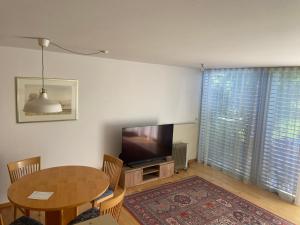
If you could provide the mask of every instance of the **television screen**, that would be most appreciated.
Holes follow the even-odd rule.
[[[122,128],[122,152],[119,157],[123,160],[125,164],[130,164],[137,163],[145,161],[157,159],[172,155],[173,133],[173,124],[166,124],[168,125],[146,126],[142,127]]]

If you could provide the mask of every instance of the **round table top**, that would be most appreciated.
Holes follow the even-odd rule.
[[[14,204],[20,207],[28,209],[47,211],[58,210],[71,207],[75,207],[95,199],[106,191],[109,185],[109,178],[104,172],[99,169],[83,166],[64,166],[60,167],[56,167],[45,169],[23,177],[12,184],[11,185],[8,190],[8,199]],[[28,196],[32,194],[33,191],[50,192],[54,192],[52,196],[47,200],[37,200],[29,199]]]

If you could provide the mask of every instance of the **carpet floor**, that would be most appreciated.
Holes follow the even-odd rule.
[[[267,211],[236,195],[197,176],[194,176],[177,182],[164,185],[159,187],[127,196],[125,199],[124,205],[131,214],[143,225],[295,225]]]

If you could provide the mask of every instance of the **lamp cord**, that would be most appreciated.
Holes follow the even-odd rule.
[[[44,92],[44,46],[42,46],[42,92]]]
[[[56,47],[68,52],[75,54],[82,55],[95,55],[101,53],[105,54],[108,52],[105,50],[99,50],[94,52],[86,53],[76,51],[63,47],[58,44],[54,42],[51,42],[52,45],[56,46]]]

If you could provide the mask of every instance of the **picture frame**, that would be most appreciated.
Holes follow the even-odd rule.
[[[16,95],[16,107],[17,123],[40,122],[57,121],[78,120],[78,80],[71,79],[45,78],[45,89],[47,90],[48,98],[55,101],[59,102],[62,106],[63,111],[58,113],[25,113],[23,110],[25,104],[29,98],[36,97],[38,96],[41,90],[42,86],[42,79],[38,77],[15,77]]]

